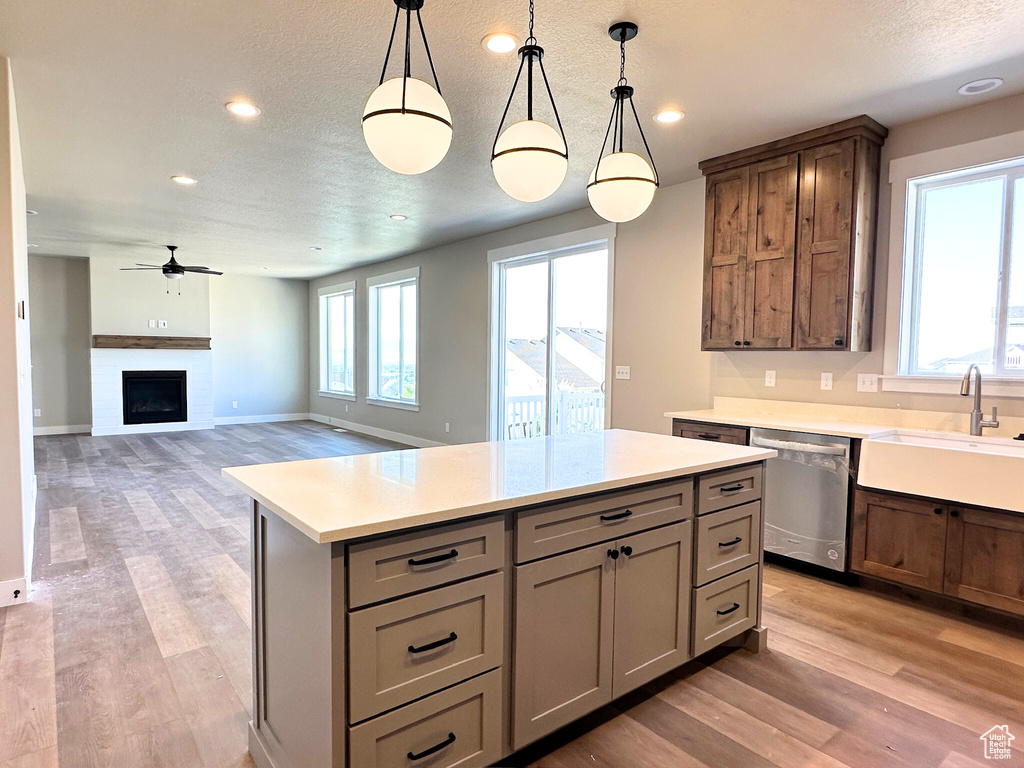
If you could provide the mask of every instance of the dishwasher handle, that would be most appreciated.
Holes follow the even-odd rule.
[[[796,452],[835,456],[847,456],[847,447],[838,445],[821,445],[803,442],[757,437],[752,437],[749,444],[753,447],[759,447]]]

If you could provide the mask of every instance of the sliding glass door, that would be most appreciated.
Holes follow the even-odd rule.
[[[607,242],[496,262],[497,318],[492,350],[497,359],[492,368],[498,376],[492,429],[498,439],[518,439],[550,434],[570,434],[604,429],[606,418],[606,386],[609,307],[609,255]]]

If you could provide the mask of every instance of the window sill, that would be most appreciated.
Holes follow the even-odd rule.
[[[960,396],[961,376],[947,377],[886,375],[880,377],[882,391]],[[1011,398],[1024,398],[1024,378],[1007,378],[983,377],[983,395],[988,396]]]
[[[357,401],[357,398],[355,394],[321,390],[317,393],[322,397],[337,399],[353,402]]]
[[[365,402],[370,405],[388,407],[402,410],[413,411],[420,411],[419,403],[414,403],[378,398],[368,397]]]

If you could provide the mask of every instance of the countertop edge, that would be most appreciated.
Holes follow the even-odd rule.
[[[901,427],[883,425],[863,424],[854,422],[803,420],[797,417],[791,418],[770,417],[748,414],[709,413],[705,411],[674,411],[663,413],[668,418],[711,424],[752,428],[774,429],[812,434],[818,434],[859,439],[872,439],[896,433]]]

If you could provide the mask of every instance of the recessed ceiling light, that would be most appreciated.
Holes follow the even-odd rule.
[[[969,82],[963,85],[958,89],[958,94],[966,96],[971,96],[978,95],[990,92],[998,88],[1004,83],[1003,79],[995,77],[983,78]]]
[[[684,113],[680,110],[673,108],[667,108],[660,111],[654,115],[654,118],[657,122],[666,124],[679,122],[683,119]]]
[[[188,176],[182,175],[175,175],[171,177],[172,181],[173,181],[181,185],[188,186],[194,185],[198,183],[197,179]]]
[[[28,209],[26,211],[27,216],[28,215],[38,215],[38,212],[34,210]]]
[[[240,117],[249,118],[258,116],[261,112],[260,108],[246,101],[232,101],[225,105],[226,109],[233,114]]]
[[[37,244],[33,243],[27,243],[27,247],[30,248],[37,248],[38,246]]]
[[[514,36],[508,33],[500,32],[489,35],[483,39],[482,44],[485,49],[491,52],[499,54],[506,54],[511,52],[517,48],[518,42]]]
[[[389,216],[392,220],[397,221],[403,221],[407,220],[407,216],[403,214],[394,213]]]
[[[322,247],[318,246],[310,246],[310,250],[315,251],[322,251],[323,249]]]

